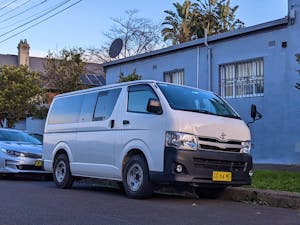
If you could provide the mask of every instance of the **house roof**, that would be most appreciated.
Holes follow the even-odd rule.
[[[86,74],[81,75],[81,79],[83,83],[91,86],[101,86],[106,84],[105,75],[105,74],[101,65],[96,63],[86,63]],[[46,58],[36,57],[29,57],[29,67],[31,70],[39,72],[44,73],[44,65],[47,61],[47,59]],[[13,65],[17,66],[18,64],[18,56],[16,55],[10,55],[0,54],[0,67],[4,66],[5,65]]]
[[[241,36],[273,29],[276,28],[286,27],[288,24],[288,18],[286,17],[280,19],[260,24],[232,31],[226,32],[220,34],[209,36],[206,42],[211,43],[234,37]],[[205,45],[205,38],[201,38],[191,41],[187,42],[161,49],[141,54],[133,56],[112,61],[102,64],[104,69],[112,66],[137,60],[167,53],[193,47],[199,45]]]

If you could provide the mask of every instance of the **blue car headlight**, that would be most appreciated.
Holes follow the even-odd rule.
[[[22,152],[11,150],[3,148],[1,148],[1,151],[11,156],[16,157],[26,157],[26,154]]]

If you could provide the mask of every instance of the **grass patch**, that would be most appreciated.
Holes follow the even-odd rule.
[[[294,192],[299,192],[300,194],[300,172],[279,171],[261,170],[256,170],[252,178],[252,183],[251,187],[253,188],[264,189],[276,190]]]

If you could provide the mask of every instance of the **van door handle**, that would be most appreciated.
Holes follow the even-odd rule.
[[[123,120],[123,125],[127,125],[130,124],[129,120]]]
[[[114,128],[115,122],[115,120],[111,120],[110,123],[110,127],[113,128]]]

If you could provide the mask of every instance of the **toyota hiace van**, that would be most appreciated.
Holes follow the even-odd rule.
[[[190,184],[198,191],[203,187],[209,187],[216,191],[228,186],[239,186],[251,183],[252,158],[250,153],[251,149],[251,139],[248,127],[235,110],[221,98],[214,93],[190,87],[155,81],[139,81],[121,83],[67,93],[56,96],[51,104],[45,125],[43,157],[45,170],[53,173],[54,181],[59,188],[70,188],[75,179],[85,177],[114,180],[122,182],[127,195],[132,198],[142,198],[150,196],[155,184]]]

